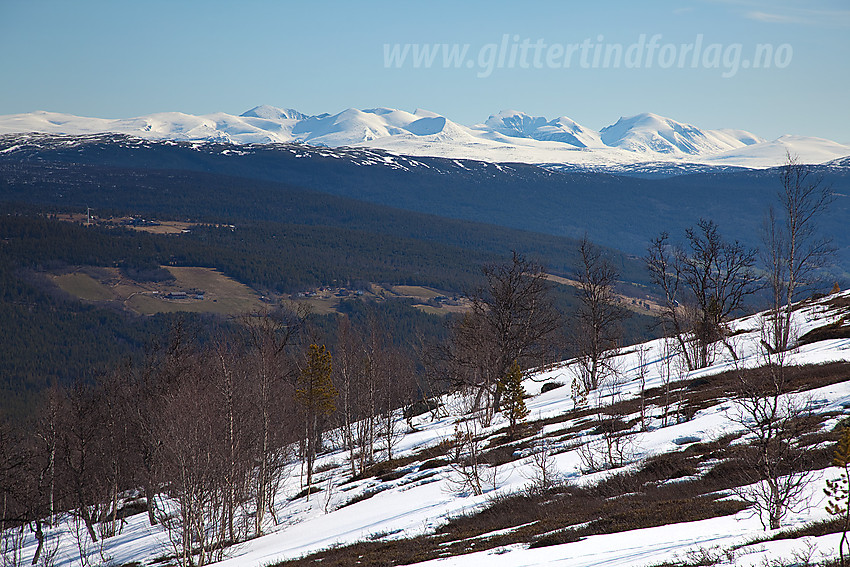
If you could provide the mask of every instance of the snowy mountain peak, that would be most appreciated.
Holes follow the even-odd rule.
[[[739,148],[764,141],[763,139],[748,132],[740,130],[703,130],[690,124],[680,122],[652,113],[642,113],[629,117],[621,117],[616,123],[601,130],[601,139],[605,145],[640,152],[652,152],[664,154],[677,154],[698,155],[711,154]]]
[[[494,115],[491,115],[484,125],[501,134],[511,137],[528,138],[541,141],[551,141],[564,143],[578,148],[599,147],[603,145],[597,132],[580,125],[568,117],[562,116],[550,121],[543,117],[532,116],[515,110],[504,110]]]
[[[414,110],[413,114],[418,117],[439,117],[441,116],[437,113],[426,109],[418,108]]]
[[[268,105],[259,105],[247,111],[239,116],[246,117],[261,118],[271,120],[303,120],[310,117],[294,109],[283,109]]]
[[[506,135],[520,137],[527,137],[532,138],[537,129],[547,123],[547,119],[543,117],[536,117],[514,110],[504,110],[494,115],[491,115],[485,123],[485,125]]]

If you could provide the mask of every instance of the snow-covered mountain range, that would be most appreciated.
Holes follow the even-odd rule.
[[[405,155],[474,159],[492,162],[570,164],[587,166],[620,165],[661,162],[753,167],[768,167],[782,164],[788,151],[806,163],[821,163],[850,155],[850,146],[819,138],[785,135],[771,142],[747,131],[730,129],[708,130],[649,113],[620,118],[617,122],[598,131],[582,126],[564,115],[551,120],[511,110],[499,112],[480,124],[466,127],[435,113],[419,109],[412,112],[388,108],[358,109],[350,108],[336,114],[307,115],[296,110],[265,106],[258,106],[239,115],[216,113],[198,116],[177,112],[166,112],[125,119],[103,119],[40,111],[31,113],[0,116],[0,134],[31,132],[72,135],[114,132],[150,139],[247,144],[294,142],[330,147],[351,146],[378,148]]]

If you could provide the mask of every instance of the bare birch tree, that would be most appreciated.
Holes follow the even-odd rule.
[[[550,295],[550,285],[543,267],[514,252],[509,263],[487,265],[482,269],[486,284],[468,296],[472,309],[451,328],[452,339],[449,348],[455,387],[467,386],[477,389],[476,406],[485,408],[484,418],[487,422],[500,407],[498,384],[506,376],[511,365],[516,360],[523,369],[549,361],[556,351],[558,330],[562,327],[562,317],[553,305]]]
[[[809,454],[800,446],[801,423],[809,411],[805,400],[792,392],[786,369],[786,352],[762,351],[763,365],[757,369],[740,372],[740,395],[737,401],[738,413],[735,418],[745,429],[749,443],[744,449],[741,473],[746,484],[737,490],[738,496],[753,506],[760,518],[765,529],[778,529],[787,513],[803,503],[809,478]],[[764,322],[763,333],[770,323]]]
[[[618,276],[616,269],[603,255],[601,250],[585,237],[579,247],[580,263],[577,273],[579,306],[576,310],[572,341],[576,349],[580,377],[586,391],[598,389],[601,380],[610,373],[609,360],[614,357],[622,339],[622,323],[630,316],[630,312],[621,305],[614,291]]]
[[[301,326],[301,319],[296,314],[280,310],[273,312],[259,312],[243,318],[249,346],[248,374],[251,402],[254,409],[256,428],[251,434],[254,439],[252,444],[257,468],[253,475],[253,489],[255,501],[254,532],[256,536],[262,535],[267,510],[274,516],[275,497],[281,474],[286,465],[287,442],[291,440],[287,431],[287,426],[292,427],[285,410],[292,395],[288,384],[294,380],[295,370],[288,351]]]
[[[664,233],[650,245],[645,261],[652,279],[665,293],[665,311],[689,370],[707,367],[713,361],[715,343],[721,342],[736,359],[737,355],[727,340],[724,324],[731,314],[743,308],[745,299],[760,289],[761,285],[754,268],[756,252],[737,242],[728,242],[723,239],[716,224],[702,218],[696,227],[685,230],[687,248],[669,245],[669,235]],[[696,348],[689,348],[691,339]]]
[[[767,340],[771,349],[778,351],[788,350],[792,339],[792,303],[798,299],[800,292],[810,290],[816,279],[818,270],[824,267],[834,252],[831,239],[818,235],[818,220],[834,200],[834,195],[830,187],[806,165],[800,163],[798,159],[787,154],[785,165],[780,169],[779,214],[771,207],[764,222],[763,239],[765,246],[763,260],[767,268],[768,284],[772,293],[773,305],[772,329]]]

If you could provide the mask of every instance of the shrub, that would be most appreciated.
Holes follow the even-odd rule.
[[[397,471],[392,471],[382,475],[378,477],[381,482],[389,482],[404,477],[407,473],[407,471],[401,470],[395,470]]]
[[[338,508],[343,508],[363,501],[368,499],[383,491],[385,489],[380,489],[376,488],[376,489],[367,490],[344,503]]]
[[[419,468],[419,470],[426,470],[430,469],[439,468],[447,465],[448,461],[444,459],[436,458],[424,462]]]
[[[294,496],[290,498],[290,501],[294,501],[312,494],[315,494],[322,491],[321,487],[313,486],[308,486]]]
[[[534,539],[529,546],[529,549],[540,548],[550,546],[576,542],[582,539],[573,529],[566,529],[542,535]]]
[[[328,462],[320,465],[315,468],[314,472],[319,473],[326,472],[337,468],[340,466],[339,463],[333,462]]]

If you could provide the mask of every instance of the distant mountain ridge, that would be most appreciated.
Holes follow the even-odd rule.
[[[381,149],[404,155],[472,159],[493,162],[548,163],[597,167],[663,162],[764,168],[782,164],[787,151],[808,163],[821,163],[850,156],[850,146],[819,138],[786,135],[771,142],[747,131],[731,129],[709,130],[650,113],[620,118],[617,122],[598,131],[582,126],[566,116],[550,119],[505,109],[480,124],[464,126],[436,113],[420,109],[410,112],[391,108],[347,109],[335,114],[308,115],[297,110],[260,105],[237,116],[221,112],[198,116],[177,112],[165,112],[124,119],[102,119],[41,111],[24,114],[0,116],[0,134],[32,132],[75,135],[102,133],[121,133],[148,139],[239,144],[298,143],[328,147],[354,146]]]
[[[680,235],[702,217],[716,220],[727,237],[758,246],[764,213],[775,200],[780,186],[779,170],[663,161],[596,166],[547,163],[542,165],[400,155],[367,147],[328,148],[296,143],[244,144],[152,140],[121,134],[91,134],[79,137],[43,134],[0,134],[0,201],[59,205],[83,211],[87,207],[135,210],[145,204],[158,214],[196,216],[197,206],[211,204],[214,219],[235,215],[235,210],[257,201],[269,205],[244,212],[248,217],[293,214],[288,205],[279,210],[270,204],[274,189],[254,190],[255,181],[279,183],[400,209],[574,238],[587,235],[596,242],[638,256],[645,252],[647,243],[662,230]],[[824,234],[834,236],[841,274],[850,274],[850,234],[846,229],[850,203],[850,157],[813,167],[813,173],[832,187],[838,197],[819,225]],[[183,172],[226,176],[234,194],[243,196],[224,205],[221,197],[205,199],[203,188],[209,182],[177,182]],[[174,189],[162,195],[151,195],[145,180],[154,174],[176,175]],[[443,119],[421,115],[423,128]]]

